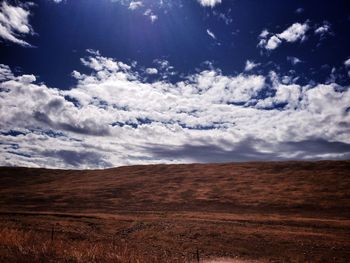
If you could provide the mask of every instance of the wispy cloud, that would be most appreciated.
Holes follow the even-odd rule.
[[[245,69],[243,70],[248,71],[250,71],[260,65],[260,63],[256,63],[253,61],[247,60],[245,65]]]
[[[350,76],[350,58],[348,58],[344,63],[345,66],[348,70],[349,68],[348,73],[349,78]]]
[[[129,9],[134,10],[135,10],[143,6],[143,3],[140,1],[132,1],[131,3],[130,1],[129,8]]]
[[[344,64],[346,67],[350,67],[350,58],[348,59],[344,62]]]
[[[298,7],[295,11],[296,14],[301,14],[305,11],[304,8],[300,7],[299,9]]]
[[[209,36],[213,39],[216,40],[217,39],[214,33],[208,29],[206,31]]]
[[[154,14],[152,10],[151,9],[147,9],[144,13],[145,16],[149,17],[149,19],[150,19],[152,23],[156,21],[158,18],[158,16]]]
[[[290,63],[293,65],[296,65],[302,62],[299,58],[291,56],[287,56],[287,60],[291,62]]]
[[[8,1],[3,1],[0,7],[0,37],[5,40],[26,47],[32,47],[29,43],[20,38],[24,36],[29,34],[33,34],[34,32],[29,22],[30,10],[29,12],[28,8],[31,4],[30,2],[16,6],[11,5],[6,2]]]
[[[331,28],[331,24],[329,22],[325,21],[324,20],[323,24],[317,27],[316,27],[315,31],[314,31],[316,35],[319,35],[323,40],[327,35],[331,35],[333,34]]]

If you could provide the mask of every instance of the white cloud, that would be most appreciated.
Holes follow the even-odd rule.
[[[14,42],[12,43],[18,44],[25,47],[30,47],[31,45],[27,42],[21,39],[24,35],[33,34],[33,30],[29,23],[30,11],[26,10],[26,7],[31,3],[24,4],[21,6],[13,6],[7,3],[7,1],[3,1],[0,7],[0,37],[7,41]]]
[[[249,71],[260,65],[260,63],[254,63],[254,61],[247,60],[245,65],[245,69],[243,70],[248,71]]]
[[[205,7],[214,7],[216,5],[221,3],[223,1],[221,0],[198,0],[198,1],[200,4],[201,5]]]
[[[155,68],[147,68],[146,71],[147,74],[151,75],[158,74],[158,70]]]
[[[302,24],[298,23],[294,23],[294,24],[281,33],[276,35],[278,36],[278,38],[282,39],[288,42],[296,42],[296,41],[305,39],[305,35],[309,27],[307,24],[307,23]]]
[[[209,36],[215,40],[216,40],[216,37],[214,33],[208,29],[206,31]]]
[[[350,58],[348,59],[344,62],[345,67],[350,68]],[[348,71],[348,75],[350,78],[350,71]]]
[[[140,1],[132,1],[131,3],[130,1],[129,8],[129,9],[134,10],[135,10],[143,6],[143,3]]]
[[[154,14],[152,10],[151,9],[147,9],[144,13],[145,16],[149,17],[149,19],[150,19],[152,23],[156,21],[158,18],[158,16]]]
[[[273,50],[280,46],[282,43],[284,41],[292,43],[298,41],[303,41],[306,37],[306,32],[308,31],[309,27],[307,23],[302,24],[298,23],[294,23],[294,24],[279,34],[272,34],[269,39],[268,36],[271,35],[266,29],[263,30],[259,36],[260,40],[258,46],[267,50]]]
[[[213,13],[213,15],[222,20],[227,25],[231,24],[233,21],[232,17],[228,14],[223,13],[219,12],[218,12],[214,10]]]
[[[261,38],[265,38],[269,35],[269,31],[265,29],[260,33],[259,37]]]
[[[350,58],[348,59],[344,62],[344,64],[346,67],[350,67]]]
[[[18,77],[17,78],[18,82],[22,83],[23,84],[30,84],[36,81],[36,77],[33,75],[23,75]]]
[[[287,60],[291,62],[292,65],[294,65],[298,64],[302,62],[299,58],[291,56],[287,56]]]
[[[152,23],[158,19],[158,16],[156,15],[151,15],[150,18],[152,22]]]
[[[161,69],[169,69],[167,68],[171,67],[169,61],[162,59],[155,59],[153,62],[158,65]]]
[[[271,50],[275,49],[283,42],[276,36],[272,36],[267,42],[265,46],[266,49]]]
[[[295,11],[295,13],[300,14],[304,12],[304,9],[300,7],[301,8],[297,8]]]
[[[165,80],[153,82],[147,82],[141,78],[144,67],[135,68],[111,58],[104,57],[98,51],[88,51],[88,56],[80,61],[92,70],[93,74],[86,74],[76,71],[72,73],[78,83],[70,90],[61,90],[37,83],[34,75],[25,75],[15,76],[6,65],[0,65],[0,141],[0,165],[16,165],[70,168],[92,168],[144,163],[198,162],[296,158],[350,158],[350,140],[349,131],[350,115],[348,111],[350,96],[349,87],[340,88],[335,83],[311,85],[299,85],[286,76],[273,72],[268,76],[248,73],[233,75],[223,75],[220,70],[210,69],[187,76],[181,81],[173,83]],[[159,71],[171,67],[169,63],[163,60],[158,60]]]
[[[314,32],[315,34],[320,36],[321,40],[325,38],[326,38],[327,35],[333,35],[333,33],[331,29],[331,25],[328,21],[324,21],[323,24],[323,25],[317,27]]]
[[[9,67],[9,66],[2,64],[0,64],[0,81],[9,80],[14,78],[14,76],[10,68]]]

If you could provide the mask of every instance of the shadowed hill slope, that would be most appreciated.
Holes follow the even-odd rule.
[[[79,171],[24,168],[0,168],[0,211],[28,211],[96,213],[114,213],[121,210],[132,211],[212,211],[235,212],[240,211],[315,214],[333,216],[343,216],[348,217],[350,213],[350,161],[321,161],[317,162],[277,162],[255,163],[209,164],[161,165],[133,166],[102,170]]]

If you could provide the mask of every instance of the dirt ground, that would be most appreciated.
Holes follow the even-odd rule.
[[[161,165],[124,167],[97,171],[74,171],[16,168],[0,168],[0,262],[196,262],[257,262],[350,262],[350,161],[318,162],[286,162],[223,164]]]

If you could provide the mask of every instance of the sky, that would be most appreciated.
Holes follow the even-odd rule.
[[[50,0],[22,1],[0,0],[0,166],[17,166],[74,169],[96,169],[138,164],[231,162],[254,161],[350,159],[350,1],[204,0]]]

